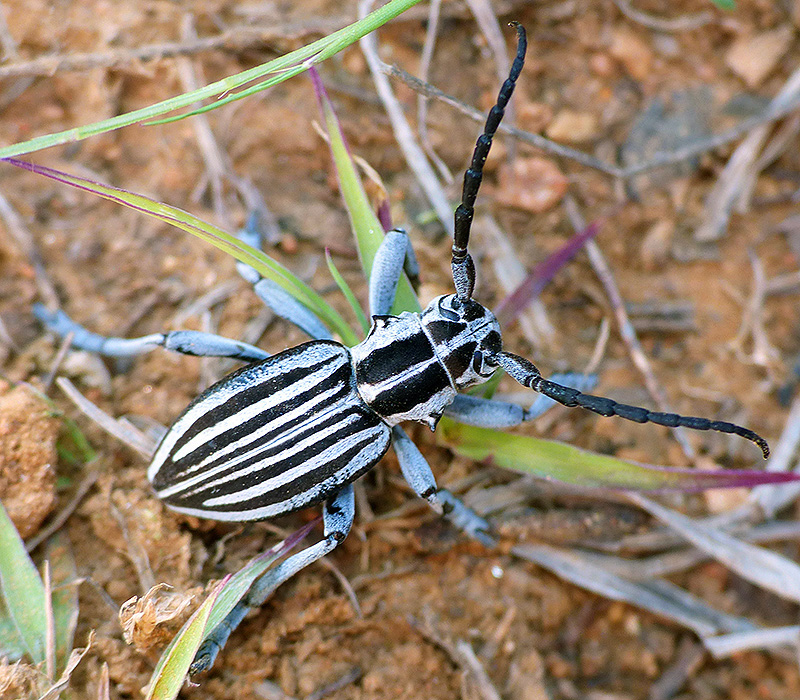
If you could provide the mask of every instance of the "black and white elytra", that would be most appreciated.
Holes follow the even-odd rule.
[[[233,357],[251,363],[206,390],[188,406],[162,439],[147,473],[157,495],[177,511],[218,520],[239,521],[264,519],[323,502],[325,539],[280,563],[257,580],[246,597],[212,633],[198,652],[192,671],[207,669],[249,608],[260,605],[286,578],[333,550],[348,534],[354,518],[353,482],[373,467],[392,444],[404,475],[414,491],[470,535],[491,546],[490,525],[437,485],[428,463],[398,424],[411,419],[435,428],[442,415],[483,427],[508,427],[532,419],[533,413],[522,406],[461,395],[460,390],[487,381],[499,367],[520,383],[560,403],[633,421],[733,433],[756,443],[767,457],[768,444],[753,431],[727,422],[655,412],[582,393],[581,387],[544,379],[530,361],[503,350],[499,324],[492,313],[472,298],[476,272],[468,248],[474,205],[493,138],[523,66],[526,49],[525,31],[517,24],[517,55],[477,143],[464,179],[462,201],[456,210],[452,265],[455,294],[434,298],[423,312],[388,315],[400,275],[411,253],[406,233],[399,229],[389,232],[377,254],[370,283],[370,304],[374,322],[366,338],[351,349],[333,340],[323,324],[276,285],[244,265],[238,268],[260,297],[279,314],[317,338],[273,356],[253,346],[206,333],[176,331],[129,340],[96,336],[60,313],[36,306],[35,313],[49,328],[61,334],[74,333],[74,346],[111,355],[136,355],[158,346],[193,355]]]

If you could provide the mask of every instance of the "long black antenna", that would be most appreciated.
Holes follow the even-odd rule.
[[[465,171],[462,193],[462,201],[455,211],[454,240],[452,251],[452,271],[457,296],[459,300],[466,301],[471,298],[475,282],[475,273],[474,264],[468,250],[471,225],[474,215],[474,205],[482,179],[484,165],[490,150],[493,137],[504,115],[505,110],[512,95],[518,78],[523,67],[527,45],[526,32],[518,22],[512,22],[509,26],[515,27],[518,37],[517,52],[508,77],[500,89],[496,103],[489,112],[483,132],[477,140],[470,167]]]

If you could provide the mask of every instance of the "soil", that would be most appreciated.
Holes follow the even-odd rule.
[[[800,695],[797,662],[758,652],[682,665],[693,634],[647,613],[591,595],[507,553],[518,538],[566,544],[612,539],[653,527],[645,517],[602,497],[589,501],[542,490],[497,522],[509,526],[498,551],[471,544],[413,500],[391,455],[363,480],[363,506],[352,534],[328,559],[351,584],[361,609],[359,615],[335,571],[316,564],[295,577],[236,631],[212,671],[181,692],[186,699],[320,697],[361,700],[491,698],[448,647],[467,642],[501,697],[511,700],[789,699]],[[795,141],[756,180],[753,207],[735,215],[720,239],[700,244],[694,236],[703,204],[734,146],[708,151],[688,166],[639,177],[624,187],[607,175],[499,136],[488,164],[478,214],[493,214],[526,269],[536,265],[574,234],[561,199],[568,190],[588,221],[603,218],[598,238],[626,303],[684,310],[681,323],[664,326],[650,313],[635,313],[644,350],[675,411],[737,421],[774,440],[781,433],[800,341],[796,292],[768,296],[757,312],[764,334],[739,336],[759,264],[768,279],[798,268],[798,233],[780,227],[793,212],[800,163]],[[711,13],[703,27],[666,32],[646,28],[606,0],[497,4],[500,21],[520,20],[530,31],[530,53],[514,99],[517,123],[606,159],[638,159],[674,122],[642,141],[627,136],[656,98],[685,105],[691,128],[721,130],[734,124],[731,105],[749,101],[762,108],[798,66],[798,4],[743,0],[729,13],[703,0],[673,4],[644,0],[636,8],[663,18]],[[303,2],[243,5],[229,0],[125,3],[6,0],[6,62],[127,49],[181,40],[187,23],[202,37],[256,22],[272,29],[269,42],[146,61],[122,60],[114,64],[2,81],[0,142],[9,144],[141,108],[184,91],[181,73],[191,67],[202,84],[240,72],[307,43],[356,17],[354,2]],[[140,698],[167,635],[129,647],[117,617],[118,607],[162,581],[180,595],[196,595],[275,541],[275,524],[289,532],[318,514],[313,509],[266,524],[231,526],[175,515],[156,500],[147,484],[144,460],[82,417],[57,388],[49,389],[58,407],[76,420],[99,455],[91,466],[57,461],[56,477],[36,481],[42,503],[55,496],[53,515],[67,504],[90,469],[100,470],[97,482],[65,525],[82,581],[76,647],[95,629],[95,646],[74,673],[65,698],[95,698],[107,663],[111,698]],[[22,220],[64,311],[96,333],[133,337],[180,326],[245,338],[264,311],[227,256],[183,232],[50,180],[4,166],[1,192]],[[281,235],[269,253],[308,280],[348,318],[353,318],[330,278],[322,255],[326,247],[363,302],[365,289],[326,145],[313,128],[319,115],[310,81],[302,76],[206,116],[227,169],[252,183],[279,222]],[[226,183],[216,201],[192,119],[158,126],[135,126],[27,156],[38,163],[143,193],[231,229],[243,225],[249,210]],[[358,47],[350,48],[319,67],[352,149],[379,173],[388,189],[394,222],[408,226],[422,265],[422,302],[450,289],[448,241],[406,165]],[[652,405],[622,340],[609,303],[585,254],[578,254],[540,296],[554,333],[533,340],[516,322],[505,329],[504,344],[549,372],[586,367],[606,318],[613,329],[599,365],[599,394]],[[137,416],[168,425],[202,388],[231,369],[223,363],[155,352],[123,364],[70,352],[58,369],[108,414]],[[32,303],[43,300],[34,258],[7,230],[0,238],[0,363],[8,380],[43,386],[60,346],[31,316]],[[446,1],[429,82],[483,111],[491,105],[499,83],[491,52],[464,5]],[[680,466],[690,463],[667,430],[562,410],[522,431],[645,462]],[[718,607],[769,625],[792,624],[798,612],[711,562],[673,579]],[[428,121],[431,143],[456,177],[448,192],[453,201],[479,129],[476,123],[443,104],[433,103]],[[423,427],[411,431],[444,486],[479,472],[478,491],[518,477],[453,456]],[[426,14],[417,8],[380,32],[382,58],[418,76]],[[757,450],[719,435],[697,434],[690,439],[703,458],[727,466],[754,467]],[[505,297],[491,261],[494,252],[477,223],[473,235],[480,276],[476,297],[491,309]],[[733,45],[776,29],[777,55],[766,68],[737,66]],[[273,353],[303,341],[302,333],[272,319],[252,340]],[[733,505],[741,495],[673,498],[672,504],[697,515]],[[414,92],[394,83],[409,118],[416,114]],[[42,407],[31,405],[31,423],[19,434],[34,441]],[[663,692],[665,673],[680,680]],[[190,305],[213,291],[215,297],[189,310]],[[53,461],[31,450],[36,464]],[[514,33],[504,30],[510,56]],[[791,542],[781,552],[798,555]]]

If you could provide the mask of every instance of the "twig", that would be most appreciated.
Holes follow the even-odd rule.
[[[363,672],[359,667],[355,666],[348,671],[337,680],[318,689],[307,696],[305,700],[321,700],[325,697],[334,693],[358,681],[362,677]]]
[[[197,141],[205,164],[207,176],[206,183],[211,190],[214,212],[225,229],[232,230],[232,226],[229,213],[225,205],[223,195],[223,181],[227,178],[230,169],[229,164],[213,133],[206,114],[197,114],[192,121]],[[193,65],[187,57],[179,57],[176,62],[183,91],[187,92],[196,91],[205,81],[200,74],[200,68]],[[183,19],[181,33],[183,40],[190,41],[197,38],[192,15],[186,14]],[[193,193],[196,202],[202,197],[202,190]]]
[[[760,260],[752,250],[747,250],[753,274],[753,290],[744,312],[737,335],[730,343],[730,347],[741,361],[750,363],[766,368],[770,373],[779,358],[779,353],[769,342],[763,320],[763,310],[766,294],[766,278],[763,266]],[[746,353],[744,347],[748,337],[752,338],[753,348],[751,353]]]
[[[62,527],[79,505],[100,476],[100,471],[94,468],[84,477],[78,486],[75,493],[72,498],[59,512],[46,527],[39,531],[35,536],[31,538],[25,543],[26,551],[30,553],[36,549],[41,543],[48,539]]]
[[[648,700],[670,700],[684,685],[690,676],[701,664],[704,656],[704,647],[686,636],[680,643],[674,659],[658,679],[652,685],[649,692]]]
[[[590,261],[605,290],[618,324],[621,336],[627,347],[632,360],[644,379],[647,389],[660,411],[666,412],[670,411],[664,391],[657,381],[625,309],[624,302],[614,279],[613,274],[596,240],[588,240],[585,247]],[[574,199],[568,194],[564,201],[566,210],[574,229],[579,232],[585,229],[586,224],[578,209]],[[689,441],[683,428],[679,427],[672,429],[675,436],[686,456],[691,460],[695,459],[696,453]]]
[[[471,682],[474,690],[482,700],[500,700],[500,695],[494,687],[486,672],[471,646],[465,641],[459,640],[454,643],[442,636],[433,626],[430,620],[421,621],[414,618],[409,618],[409,624],[425,639],[445,652],[453,664],[462,671],[464,684]],[[468,692],[462,692],[462,697],[469,697]]]
[[[46,660],[45,664],[46,672],[46,676],[51,683],[55,680],[56,665],[56,654],[55,625],[52,594],[52,579],[49,559],[45,559],[44,564],[43,578],[44,590],[44,603],[46,623]]]
[[[777,472],[789,472],[800,454],[800,398],[796,398],[791,408],[781,435],[774,448],[766,466],[766,471]],[[784,484],[780,486],[761,485],[752,490],[749,497],[749,504],[758,506],[766,518],[773,518],[777,512],[794,501],[800,494],[800,484]]]
[[[303,21],[259,26],[243,26],[235,27],[216,36],[153,44],[131,49],[124,48],[98,52],[43,56],[29,61],[22,61],[0,66],[0,79],[22,76],[37,76],[44,77],[76,71],[86,71],[96,68],[128,68],[140,62],[182,56],[188,56],[214,50],[240,51],[251,48],[262,48],[277,41],[302,37],[312,34],[325,35],[351,22],[353,18],[343,16],[331,18],[316,18],[314,22]]]
[[[695,239],[706,242],[716,240],[725,233],[733,208],[747,181],[747,177],[760,153],[769,131],[769,125],[763,122],[748,129],[749,133],[742,143],[737,147],[707,198],[704,220],[696,230]],[[796,69],[761,116],[777,112],[791,105],[795,108],[800,100],[800,69]]]
[[[330,571],[336,578],[347,596],[357,618],[361,619],[363,615],[361,607],[354,589],[350,582],[337,566],[329,558],[323,558],[319,560],[319,564]]]
[[[45,266],[33,237],[23,223],[22,219],[2,193],[0,193],[0,215],[5,223],[8,231],[19,247],[22,253],[33,267],[37,289],[42,300],[49,308],[58,308],[58,297],[54,286],[47,275]]]
[[[434,165],[438,169],[440,177],[448,184],[452,183],[454,179],[450,170],[436,152],[430,140],[427,124],[427,117],[429,97],[418,93],[417,108],[417,129],[422,147]],[[419,69],[422,80],[427,81],[429,74],[438,28],[441,5],[441,0],[431,0],[426,34],[420,59]]]
[[[125,516],[119,510],[109,494],[109,511],[117,523],[122,533],[123,538],[127,546],[127,555],[136,570],[140,585],[144,594],[155,586],[155,579],[149,559],[146,550],[132,539]]]
[[[389,116],[395,137],[403,152],[407,163],[417,179],[446,231],[453,235],[453,212],[443,188],[420,146],[416,142],[412,131],[385,75],[381,70],[381,62],[378,56],[376,34],[371,33],[358,41],[370,68],[377,91]],[[363,18],[372,8],[373,0],[359,0],[359,17]]]
[[[658,17],[634,8],[629,0],[612,0],[620,12],[628,18],[646,27],[661,32],[677,32],[697,29],[713,21],[714,15],[710,12],[705,11],[692,15],[687,15],[670,19]]]
[[[481,245],[488,253],[492,261],[496,277],[506,295],[511,294],[526,279],[527,271],[520,261],[517,253],[505,233],[492,216],[484,215],[475,224],[476,228],[482,231]],[[540,353],[544,347],[553,344],[556,337],[556,330],[548,318],[545,305],[540,298],[534,297],[520,313],[517,319],[527,341]]]
[[[149,460],[155,451],[156,443],[142,432],[135,429],[129,424],[122,424],[110,416],[82,395],[72,383],[66,377],[59,377],[55,382],[82,412],[106,432],[123,442]]]
[[[62,339],[58,350],[53,360],[49,371],[42,383],[42,389],[43,393],[47,394],[67,354],[71,347],[74,336],[74,332],[70,331]]]
[[[762,649],[770,649],[777,646],[785,646],[790,645],[796,647],[800,644],[800,626],[787,626],[778,628],[738,632],[705,639],[704,644],[715,658],[723,658],[745,650]]]
[[[776,121],[793,113],[800,107],[800,95],[779,103],[776,99],[760,114],[742,121],[731,129],[688,144],[669,152],[657,152],[647,161],[623,167],[608,163],[587,153],[563,145],[539,135],[504,124],[499,125],[498,132],[509,134],[521,141],[559,157],[567,159],[615,177],[625,180],[645,172],[684,161],[736,141],[757,127]],[[418,79],[397,66],[380,63],[381,71],[403,82],[415,91],[446,103],[477,122],[483,122],[485,115],[454,97]]]

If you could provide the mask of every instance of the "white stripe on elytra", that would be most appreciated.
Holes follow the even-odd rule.
[[[199,473],[188,479],[182,479],[157,493],[161,499],[178,494],[184,499],[210,487],[215,487],[233,479],[241,477],[281,460],[295,453],[310,440],[311,444],[320,439],[319,433],[312,430],[315,426],[329,418],[331,414],[347,410],[352,404],[352,397],[348,397],[343,401],[335,404],[309,421],[304,422],[290,431],[279,434],[266,443],[240,453],[223,463]],[[289,449],[280,451],[267,462],[262,461],[243,469],[235,469],[236,465],[251,458],[256,454],[272,449],[289,439],[297,439],[301,436],[308,435],[311,430],[310,436],[304,440],[297,442]]]
[[[264,412],[273,409],[294,397],[316,387],[334,372],[342,367],[344,363],[337,365],[328,365],[308,375],[304,376],[290,385],[256,402],[249,404],[237,412],[227,416],[222,420],[204,429],[195,435],[176,451],[172,457],[172,461],[179,461],[207,443]]]
[[[341,391],[346,386],[340,383],[326,391],[316,394],[312,394],[308,400],[289,411],[280,414],[274,419],[264,424],[256,430],[235,441],[229,443],[212,452],[204,459],[190,466],[178,474],[172,474],[171,480],[180,482],[180,486],[187,487],[211,475],[215,471],[206,471],[199,473],[211,463],[232,452],[246,448],[246,446],[271,433],[276,433],[276,437],[280,437],[280,431],[283,426],[296,419],[315,412],[316,407]],[[260,447],[272,446],[275,441],[271,441]],[[198,473],[193,479],[186,479],[192,473]]]
[[[312,346],[301,353],[283,358],[281,362],[273,362],[267,367],[255,367],[252,372],[241,375],[235,379],[218,387],[214,392],[204,397],[202,401],[192,406],[173,424],[156,451],[147,473],[148,479],[152,482],[176,443],[191,426],[204,414],[223,404],[236,394],[250,387],[297,368],[333,360],[334,367],[340,367],[349,361],[347,350],[341,346],[341,352],[332,352],[339,349],[327,346],[323,348]]]
[[[299,479],[323,465],[330,462],[363,440],[364,436],[371,436],[385,430],[384,425],[373,425],[339,440],[318,455],[314,459],[287,470],[271,478],[264,480],[249,488],[227,493],[217,497],[207,499],[203,504],[210,508],[235,504],[257,498]],[[307,440],[303,441],[307,446],[314,444],[318,436],[313,435]],[[254,465],[255,469],[268,467],[270,463]],[[232,475],[236,477],[242,476],[245,472]],[[277,456],[283,457],[285,453],[281,453]],[[247,472],[255,471],[251,467]]]
[[[332,486],[343,485],[347,483],[352,479],[352,475],[360,469],[364,463],[376,462],[384,447],[384,441],[376,440],[367,444],[354,458],[349,465],[332,476],[323,483],[317,484],[301,494],[297,494],[281,502],[243,511],[220,511],[201,508],[192,508],[168,505],[173,510],[190,515],[224,521],[262,520],[298,509],[314,501],[318,494],[330,490]]]

